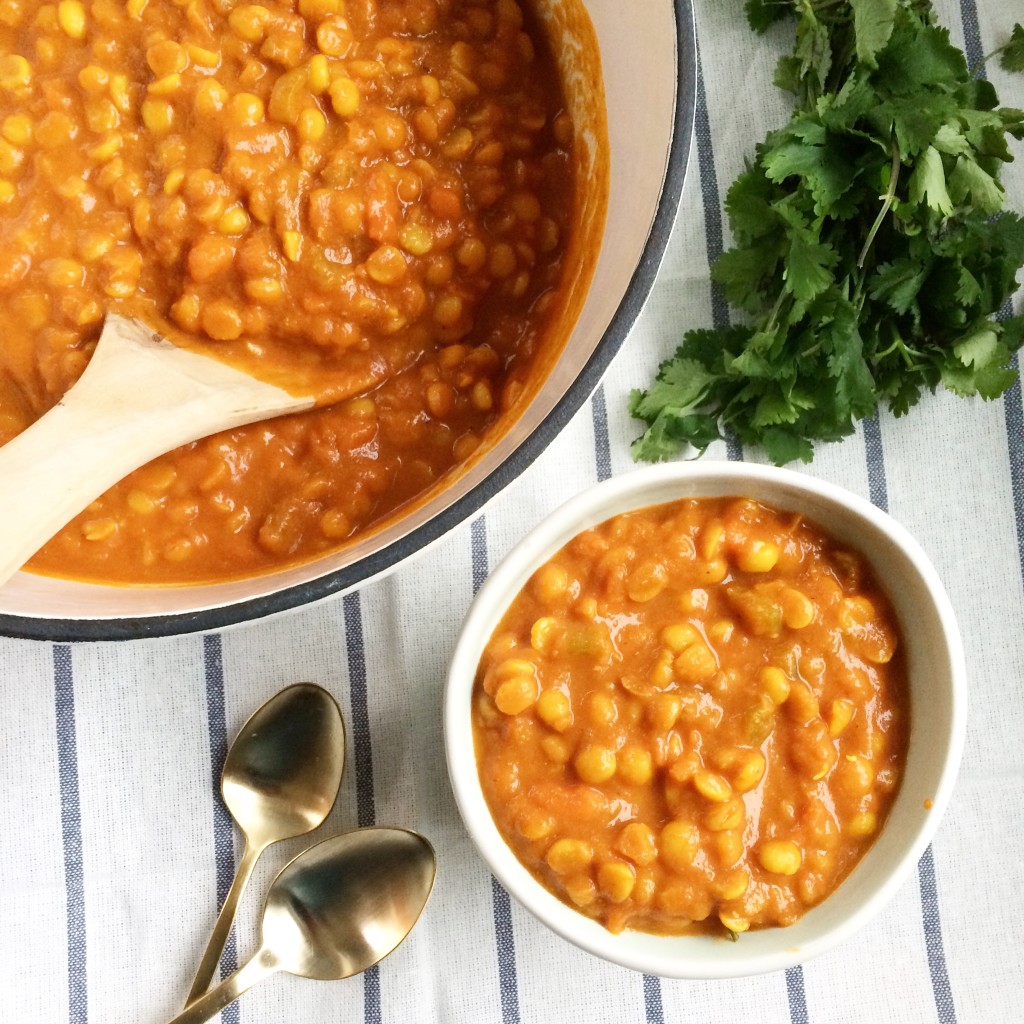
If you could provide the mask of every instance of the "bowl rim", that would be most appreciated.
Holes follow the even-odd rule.
[[[867,925],[890,901],[918,863],[937,830],[951,798],[965,744],[967,721],[967,674],[963,645],[952,604],[936,569],[920,544],[899,522],[866,499],[835,484],[803,473],[755,463],[701,461],[641,468],[613,477],[576,494],[532,528],[492,571],[475,596],[453,647],[444,686],[443,719],[445,752],[450,784],[467,833],[495,877],[522,906],[564,939],[595,956],[630,969],[667,978],[702,980],[746,977],[794,967],[834,948]],[[665,941],[665,948],[655,951],[633,948],[547,891],[521,864],[496,827],[480,786],[471,734],[470,699],[479,655],[496,622],[529,574],[579,532],[624,511],[674,500],[672,496],[649,496],[671,486],[699,485],[708,480],[709,494],[741,495],[747,485],[776,485],[804,496],[822,499],[857,518],[900,548],[931,598],[950,667],[948,742],[931,791],[931,806],[893,862],[891,870],[854,910],[798,946],[783,942],[775,949],[743,951],[730,945],[730,956],[691,963],[669,944],[678,937],[642,936],[645,947]]]
[[[132,617],[50,619],[45,617],[0,612],[0,636],[60,642],[122,640],[171,636],[221,629],[295,609],[353,589],[398,567],[401,563],[432,545],[487,504],[521,474],[541,455],[596,389],[605,370],[631,330],[653,286],[668,243],[681,198],[691,150],[696,106],[696,29],[692,0],[670,0],[676,27],[676,83],[674,119],[665,174],[655,215],[638,263],[612,319],[587,362],[544,419],[507,458],[464,495],[416,529],[366,557],[317,578],[255,598],[191,612]]]

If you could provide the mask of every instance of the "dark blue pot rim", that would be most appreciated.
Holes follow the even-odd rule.
[[[652,288],[674,224],[683,189],[691,149],[696,97],[696,34],[691,0],[673,0],[678,38],[675,119],[667,169],[658,208],[640,260],[618,309],[587,363],[549,414],[507,459],[465,495],[418,528],[379,551],[325,576],[258,598],[190,613],[107,619],[53,619],[0,614],[0,636],[63,642],[124,640],[161,637],[215,630],[290,610],[354,588],[382,574],[454,529],[515,480],[548,446],[598,387],[602,376],[634,324]]]

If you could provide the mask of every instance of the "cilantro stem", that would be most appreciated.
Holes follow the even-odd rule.
[[[868,234],[857,261],[858,270],[863,268],[870,248],[883,222],[894,202],[901,168],[901,162],[898,143],[894,136],[891,140],[892,161],[891,165],[889,186],[881,208]]]
[[[973,79],[979,77],[984,71],[989,60],[999,55],[1006,49],[1009,43],[1007,43],[997,48],[982,56],[979,61],[972,74]]]
[[[766,323],[764,329],[765,333],[770,333],[774,332],[777,326],[778,317],[787,296],[786,290],[783,290],[778,294],[777,299]]]
[[[903,344],[900,336],[892,330],[886,332],[892,334],[892,341],[886,348],[876,352],[873,357],[875,363],[880,363],[899,348]]]

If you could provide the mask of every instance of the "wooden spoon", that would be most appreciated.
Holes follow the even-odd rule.
[[[0,449],[0,484],[4,497],[4,529],[0,538],[0,587],[48,540],[102,493],[129,473],[159,455],[210,434],[279,415],[304,411],[324,402],[324,396],[296,395],[207,357],[174,345],[140,322],[113,314],[107,316],[97,347],[82,377],[51,410]],[[347,389],[334,387],[327,400],[332,403],[368,390],[387,374],[383,359],[366,374],[356,375]]]

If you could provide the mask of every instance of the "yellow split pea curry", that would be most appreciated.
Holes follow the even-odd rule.
[[[790,924],[835,889],[878,834],[897,791],[906,748],[907,694],[894,614],[862,559],[798,515],[781,513],[749,499],[690,499],[621,515],[579,535],[538,571],[514,601],[484,650],[474,696],[475,745],[482,787],[498,827],[523,864],[552,892],[615,932],[628,928],[659,933],[730,930]]]
[[[183,344],[200,344],[262,375],[315,373],[326,389],[357,393],[333,408],[220,434],[154,461],[103,496],[36,556],[34,568],[75,577],[120,581],[185,582],[241,576],[312,557],[338,545],[424,491],[476,449],[490,426],[532,386],[557,309],[574,209],[573,131],[551,53],[536,21],[513,0],[61,0],[0,0],[0,445],[52,406],[83,371],[108,311],[136,316]]]

